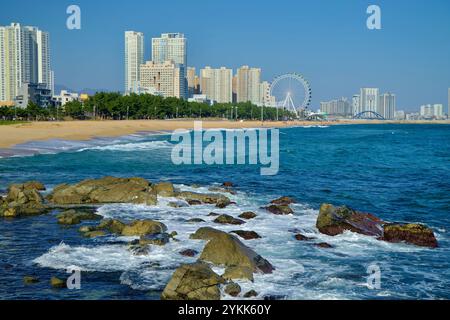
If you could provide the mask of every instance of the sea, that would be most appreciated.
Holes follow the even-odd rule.
[[[450,299],[450,125],[420,125],[370,124],[362,125],[311,126],[280,129],[280,169],[276,176],[261,176],[259,165],[174,165],[171,160],[172,143],[168,132],[144,132],[117,138],[97,138],[87,141],[71,141],[55,140],[27,143],[13,148],[0,150],[0,194],[5,194],[9,184],[37,180],[45,184],[49,192],[58,184],[108,176],[145,178],[153,182],[170,181],[179,189],[205,193],[227,181],[235,183],[236,195],[228,195],[236,204],[221,210],[208,205],[173,208],[168,205],[172,198],[160,198],[156,206],[124,204],[110,204],[97,207],[97,213],[105,218],[115,218],[126,222],[138,219],[154,219],[165,223],[170,231],[176,231],[178,240],[161,247],[152,246],[148,255],[133,255],[128,244],[134,238],[113,236],[90,239],[83,238],[78,231],[79,226],[64,227],[57,224],[56,211],[42,216],[13,219],[0,219],[0,300],[28,299],[37,300],[157,300],[179,264],[196,262],[196,258],[183,257],[178,253],[185,249],[202,250],[206,242],[188,239],[200,227],[210,226],[225,231],[240,229],[256,231],[262,238],[243,242],[272,263],[276,270],[271,274],[256,274],[254,282],[238,281],[244,292],[253,289],[259,294],[254,299],[318,300]],[[320,206],[324,203],[346,205],[358,210],[371,213],[386,221],[424,223],[434,230],[439,246],[435,250],[401,243],[387,243],[371,237],[349,232],[333,237],[320,234],[315,226]],[[240,227],[215,224],[208,214],[213,212],[235,216],[247,211],[254,211],[259,216]],[[294,215],[276,216],[260,208],[282,195],[293,197],[299,202],[292,206]],[[72,275],[66,271],[75,268],[81,270],[80,290],[52,289],[48,280],[54,276],[65,279]],[[32,285],[25,285],[22,278],[29,275],[35,276],[41,281]],[[296,241],[295,232],[315,239],[311,241]],[[193,218],[201,218],[206,222],[193,224],[186,221]],[[326,249],[315,246],[324,241],[334,247]],[[377,286],[373,286],[373,270],[377,270]],[[217,273],[223,272],[223,268],[215,267]],[[234,299],[224,294],[222,299]]]

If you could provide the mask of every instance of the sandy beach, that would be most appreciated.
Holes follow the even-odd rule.
[[[128,121],[76,121],[54,122],[33,122],[14,125],[4,125],[0,126],[0,148],[7,148],[30,141],[42,141],[52,139],[75,140],[88,140],[94,137],[113,137],[122,136],[138,132],[153,131],[170,131],[178,129],[192,129],[194,125],[194,120],[132,120]],[[281,127],[323,125],[362,124],[378,124],[399,123],[410,124],[414,123],[441,124],[450,124],[450,121],[404,121],[400,122],[396,121],[358,120],[349,120],[330,122],[295,121],[285,122],[271,122],[249,121],[241,122],[217,120],[203,120],[203,128],[243,128],[268,127]]]

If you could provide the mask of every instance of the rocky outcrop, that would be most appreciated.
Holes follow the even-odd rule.
[[[297,203],[296,200],[290,197],[281,197],[281,198],[271,201],[271,204],[280,205],[288,205]]]
[[[258,296],[258,294],[255,290],[252,290],[248,291],[248,292],[244,294],[244,298],[253,298]]]
[[[259,234],[254,231],[237,230],[235,231],[231,231],[231,233],[237,234],[237,235],[245,240],[247,240],[260,239],[261,237]]]
[[[426,226],[419,224],[386,224],[384,227],[382,240],[393,243],[404,242],[420,246],[434,248],[438,247],[438,243],[432,230]]]
[[[227,285],[224,290],[225,293],[233,297],[237,297],[241,292],[242,290],[240,286],[238,284],[234,283],[231,283]]]
[[[74,209],[73,209],[66,211],[57,215],[58,223],[64,225],[74,225],[79,224],[83,221],[101,220],[102,216],[98,215],[93,212],[83,211],[78,211]]]
[[[192,218],[194,219],[190,219],[185,222],[193,224],[200,223],[204,223],[205,221],[205,220],[198,218]]]
[[[221,215],[214,220],[215,223],[222,224],[240,225],[245,224],[245,221],[238,219],[235,218],[229,215],[223,214],[225,215]]]
[[[243,219],[250,220],[255,218],[258,216],[253,212],[245,212],[238,216],[238,217]]]
[[[200,260],[210,262],[218,266],[248,267],[254,272],[267,273],[271,273],[274,269],[272,265],[265,259],[259,255],[254,251],[243,244],[239,239],[232,235],[222,231],[206,227],[208,228],[201,228],[191,235],[190,239],[204,240],[208,241],[200,257]]]
[[[183,265],[176,270],[171,279],[165,288],[161,296],[162,300],[220,300],[220,292],[219,285],[224,284],[225,280],[214,272],[206,263],[196,263],[194,264],[187,264]]]
[[[219,199],[217,203],[216,202],[216,207],[222,209],[228,207],[231,203],[230,199],[226,198],[222,199]]]
[[[358,233],[371,236],[382,237],[383,230],[383,226],[385,223],[373,215],[356,211],[346,206],[338,207],[328,204],[323,204],[320,209],[320,211],[316,225],[320,232],[327,235],[334,236],[342,233],[347,230]]]
[[[130,224],[125,226],[122,230],[121,235],[124,236],[143,236],[163,233],[167,231],[167,227],[162,223],[157,221],[149,220],[139,220],[133,222]]]
[[[175,194],[175,192],[173,184],[169,182],[162,182],[155,185],[154,186],[154,187],[156,190],[158,196],[167,197],[173,197]]]
[[[86,180],[74,185],[69,185],[65,184],[57,186],[47,198],[51,203],[59,205],[82,204],[122,203],[131,203],[153,205],[157,204],[157,196],[156,191],[147,180],[140,178],[125,178],[105,177],[105,178],[94,180]]]
[[[157,233],[155,234],[151,234],[145,235],[140,237],[139,243],[141,246],[154,245],[159,246],[163,246],[170,242],[170,235],[166,233]]]
[[[11,218],[23,216],[29,216],[42,214],[47,212],[47,207],[44,203],[43,198],[39,192],[40,190],[44,190],[45,188],[41,183],[33,181],[21,184],[14,184],[10,186],[6,197],[0,200],[0,216]]]
[[[264,209],[276,215],[290,215],[294,213],[294,211],[288,206],[290,205],[280,204],[273,204],[266,207],[264,207]]]
[[[301,234],[296,234],[295,237],[296,240],[299,241],[308,241],[313,240],[313,238],[305,236]]]
[[[230,199],[222,195],[218,194],[206,194],[190,192],[184,191],[186,192],[181,192],[177,194],[177,197],[186,200],[189,204],[199,202],[202,204],[212,204],[216,205],[220,203],[226,202],[230,202]]]
[[[187,250],[184,250],[180,252],[179,251],[180,255],[187,257],[194,257],[199,254],[198,253],[196,250],[189,249],[185,249]]]
[[[254,282],[253,271],[250,267],[245,267],[233,266],[231,267],[226,268],[225,273],[221,276],[224,278],[228,280],[248,280]]]
[[[109,232],[115,234],[122,234],[123,229],[125,228],[126,224],[118,220],[114,219],[105,219],[100,222],[100,223],[96,228],[95,230],[100,230]]]
[[[329,249],[333,248],[333,246],[327,243],[319,243],[314,245],[316,246],[316,247],[325,249]]]

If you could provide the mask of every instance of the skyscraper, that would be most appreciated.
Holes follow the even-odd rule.
[[[200,70],[200,82],[201,92],[210,100],[220,103],[232,103],[232,82],[233,74],[232,70],[222,67],[219,69],[213,69],[210,67],[206,67]]]
[[[391,93],[385,93],[380,96],[380,98],[378,108],[378,113],[386,119],[391,120],[395,118],[396,104],[396,95]]]
[[[361,112],[360,99],[360,95],[354,95],[352,98],[352,103],[353,115],[356,115]]]
[[[188,93],[189,97],[192,97],[196,92],[196,82],[195,84],[196,78],[196,69],[193,67],[188,67],[187,70],[187,77],[188,89]]]
[[[152,89],[154,93],[163,95],[165,97],[173,97],[182,98],[185,91],[185,82],[183,66],[170,61],[166,61],[163,63],[156,63],[153,61],[149,61],[140,66],[141,83],[141,87],[147,89]]]
[[[144,62],[144,34],[140,32],[130,31],[126,31],[125,34],[125,94],[136,92],[138,92],[140,85],[140,67]]]
[[[243,66],[237,70],[237,102],[247,102],[249,101],[255,104],[260,104],[260,87],[261,69],[255,68],[251,68],[248,66]]]
[[[360,112],[370,111],[374,112],[378,112],[379,100],[379,89],[377,88],[361,88],[360,91]]]
[[[49,34],[40,30],[36,27],[22,26],[17,23],[13,23],[9,26],[4,26],[0,27],[0,101],[13,101],[18,94],[21,87],[26,83],[39,84],[48,89],[51,89],[52,83],[49,42]]]

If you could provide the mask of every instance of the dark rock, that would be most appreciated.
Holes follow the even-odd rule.
[[[102,216],[96,214],[92,212],[82,211],[77,211],[73,209],[66,211],[58,215],[57,216],[58,222],[59,224],[68,225],[74,225],[79,224],[83,221],[102,220]]]
[[[231,182],[224,182],[222,185],[223,187],[230,188],[234,187],[234,184]]]
[[[165,233],[158,233],[156,234],[150,234],[144,235],[140,237],[139,243],[141,246],[150,245],[164,246],[165,245],[170,242],[170,238],[169,234]]]
[[[210,217],[215,217],[220,216],[220,214],[212,212],[211,213],[207,215]]]
[[[299,241],[309,241],[315,239],[313,238],[307,237],[301,234],[297,234],[296,236],[295,234],[295,239]]]
[[[287,197],[281,197],[281,198],[271,201],[271,204],[280,205],[288,205],[297,203],[293,198]]]
[[[182,251],[181,250],[180,255],[188,257],[194,257],[199,254],[198,253],[198,252],[194,250],[190,249],[187,249]]]
[[[221,295],[219,285],[225,283],[225,280],[214,272],[207,264],[201,263],[197,263],[193,264],[187,264],[183,265],[176,270],[171,279],[165,288],[161,296],[161,300],[220,300]]]
[[[149,246],[147,245],[134,244],[129,247],[129,251],[131,251],[133,255],[138,256],[144,256],[149,255],[151,251]]]
[[[244,294],[244,298],[250,298],[257,297],[258,295],[258,293],[254,290],[252,290]]]
[[[206,222],[202,219],[198,218],[194,218],[186,221],[188,222],[186,223],[201,223]]]
[[[202,205],[202,202],[200,200],[188,199],[186,200],[189,205],[194,206],[198,205]]]
[[[276,215],[290,215],[294,213],[294,211],[287,205],[276,205],[274,204],[264,208],[266,210]]]
[[[191,201],[196,201],[194,202],[200,201],[201,204],[212,204],[216,205],[220,202],[225,201],[231,201],[226,197],[220,194],[206,194],[190,192],[185,191],[187,192],[181,192],[177,194],[177,198],[178,197],[185,200],[189,203]]]
[[[237,234],[237,235],[246,240],[259,239],[262,237],[257,233],[253,231],[235,230],[237,231],[231,231],[231,233]]]
[[[404,242],[420,246],[434,248],[438,247],[438,243],[432,230],[426,226],[419,224],[384,224],[384,230],[382,240],[393,243]]]
[[[245,212],[240,215],[239,214],[239,218],[245,219],[248,220],[256,218],[258,216],[253,212]]]
[[[187,207],[186,203],[180,201],[178,202],[169,202],[168,205],[169,207],[176,208],[180,208]]]
[[[217,208],[221,208],[221,209],[225,208],[231,204],[231,203],[230,199],[226,198],[227,199],[221,199],[217,202],[216,206]]]
[[[319,243],[314,245],[316,246],[316,247],[328,249],[333,248],[333,246],[327,243]]]
[[[225,288],[225,293],[233,297],[237,297],[241,292],[242,290],[240,286],[238,284],[234,283],[229,283]]]
[[[214,220],[215,223],[222,224],[240,225],[245,224],[245,221],[238,219],[235,218],[229,215],[221,215]]]

